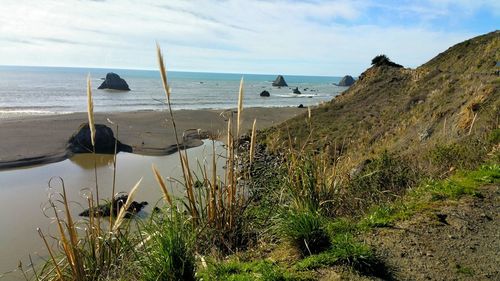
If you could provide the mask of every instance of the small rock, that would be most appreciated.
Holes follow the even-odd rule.
[[[261,92],[260,95],[262,97],[270,97],[270,93],[266,90],[265,90]]]

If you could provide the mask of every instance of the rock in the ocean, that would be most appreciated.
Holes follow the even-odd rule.
[[[100,89],[112,89],[117,90],[130,91],[130,89],[126,81],[123,79],[117,74],[110,72],[112,73],[107,73],[106,78],[102,84],[97,88]]]
[[[99,216],[104,217],[110,216],[111,212],[111,204],[110,202],[91,209],[87,209],[80,213],[78,216],[89,217],[91,210],[95,216]],[[125,215],[125,218],[129,218],[134,215],[141,211],[149,203],[145,201],[138,203],[140,202],[133,201],[128,208]],[[118,196],[114,198],[113,203],[113,216],[117,216],[122,207],[124,206],[128,198],[128,194],[124,194]]]
[[[296,94],[301,94],[301,93],[298,88],[297,86],[294,90],[293,88],[293,93]]]
[[[96,133],[95,134],[95,153],[113,154],[115,150],[115,138],[112,129],[105,125],[99,124],[95,124]],[[69,140],[67,149],[74,153],[89,153],[93,152],[91,141],[90,131],[88,123],[83,123],[79,128],[78,132],[73,135]],[[118,141],[117,144],[117,152],[121,151],[128,152],[132,152],[132,148],[129,146]]]
[[[284,87],[288,86],[283,76],[282,75],[278,75],[276,79],[275,80],[274,82],[273,80],[272,86]]]
[[[301,104],[297,107],[300,108],[305,108],[303,104]]]
[[[261,92],[260,95],[262,97],[270,97],[270,93],[266,90],[265,90]]]
[[[338,86],[348,86],[346,87],[353,85],[355,82],[354,78],[352,76],[348,75],[346,75],[346,77],[345,75],[337,85]]]

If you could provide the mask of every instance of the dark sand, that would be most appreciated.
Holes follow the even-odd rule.
[[[0,119],[0,130],[1,134],[0,147],[0,170],[5,169],[61,161],[70,156],[66,150],[67,141],[77,130],[82,123],[87,122],[87,113],[73,113],[75,114],[44,116],[32,116],[13,119]],[[106,122],[108,118],[119,126],[118,138],[121,142],[132,146],[134,153],[149,155],[166,155],[176,151],[176,144],[169,112],[138,111],[140,112],[106,113],[96,113],[95,117],[96,123],[104,124],[114,129],[116,137],[115,125]],[[183,132],[191,133],[185,144],[187,148],[202,144],[192,134],[199,129],[215,134],[223,134],[228,129],[223,115],[229,116],[232,111],[215,110],[182,110],[173,112],[179,135],[182,141]],[[243,111],[242,133],[251,129],[253,119],[257,118],[257,128],[261,129],[280,123],[301,113],[305,109],[291,108],[248,108]]]

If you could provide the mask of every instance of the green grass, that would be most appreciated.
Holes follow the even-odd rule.
[[[139,250],[139,258],[141,271],[141,280],[195,280],[195,272],[196,268],[195,257],[195,231],[192,225],[184,215],[175,210],[165,211],[165,214],[161,213],[153,217],[149,225],[146,225],[144,237],[140,240],[147,241],[143,248]]]
[[[305,279],[286,271],[270,261],[266,260],[261,260],[249,262],[244,262],[233,260],[229,260],[231,261],[210,263],[206,269],[199,272],[198,277],[201,280],[205,280],[209,281],[213,280],[242,281],[262,280],[269,281],[303,280]]]
[[[458,264],[456,266],[456,272],[460,274],[471,276],[474,276],[475,273],[473,269],[469,267],[465,267]]]
[[[385,204],[374,207],[366,214],[360,222],[360,226],[365,227],[379,227],[392,226],[395,221],[402,220],[410,217],[415,213],[430,206],[433,202],[441,200],[457,200],[466,195],[476,196],[480,196],[479,187],[489,184],[496,184],[500,183],[500,164],[486,164],[475,170],[458,172],[447,179],[429,181],[412,190],[402,199],[390,204]]]
[[[324,252],[304,258],[295,264],[295,269],[299,271],[306,271],[315,270],[319,268],[329,267],[337,265],[346,265],[351,267],[358,271],[367,273],[375,271],[375,268],[379,268],[381,263],[377,259],[370,248],[363,243],[356,240],[352,234],[346,233],[341,233],[332,237],[332,245],[330,249]]]
[[[297,247],[303,256],[307,256],[313,254],[315,254],[327,249],[330,245],[330,241],[325,227],[326,223],[325,218],[324,218],[318,214],[308,210],[289,210],[283,214],[280,220],[280,235],[291,242]]]

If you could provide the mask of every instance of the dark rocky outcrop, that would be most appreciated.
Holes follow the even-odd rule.
[[[130,89],[126,81],[119,76],[118,74],[110,72],[111,73],[107,73],[106,78],[103,82],[98,88],[99,89],[112,89],[117,90],[130,91]]]
[[[89,217],[91,210],[95,216],[108,217],[111,213],[111,203],[105,203],[107,204],[100,205],[91,209],[87,209],[80,213],[78,216]],[[145,201],[138,203],[140,202],[133,201],[128,208],[125,215],[125,218],[129,218],[141,211],[149,203]],[[128,194],[123,194],[114,198],[113,203],[113,216],[117,216],[119,212],[125,204],[128,198]]]
[[[300,108],[305,108],[303,104],[301,104],[297,107]]]
[[[79,128],[78,132],[77,132],[69,139],[67,149],[68,150],[73,153],[89,153],[93,151],[91,140],[90,131],[88,123],[83,123]],[[96,133],[95,134],[95,153],[114,154],[115,148],[115,138],[112,129],[105,125],[99,124],[95,124]],[[123,144],[119,141],[117,143],[117,152],[121,151],[128,152],[132,152],[132,149],[129,145]]]
[[[301,93],[298,88],[297,86],[294,90],[293,88],[293,93],[296,94],[301,94]]]
[[[282,75],[278,75],[276,79],[275,80],[274,82],[273,80],[272,86],[283,87],[287,87],[288,85],[285,80],[283,76]]]
[[[355,82],[354,78],[352,76],[348,75],[345,75],[338,84],[335,85],[340,86],[348,87],[354,84]]]
[[[262,97],[270,97],[270,93],[266,90],[265,90],[261,92],[260,95]]]

